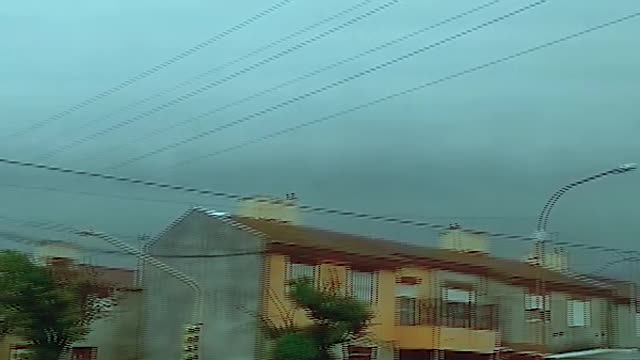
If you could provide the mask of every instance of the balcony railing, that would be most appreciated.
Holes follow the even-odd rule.
[[[399,325],[411,326],[420,325],[426,325],[485,330],[497,330],[498,326],[497,311],[497,305],[480,305],[473,303],[458,303],[435,300],[403,298],[398,298],[397,311]]]

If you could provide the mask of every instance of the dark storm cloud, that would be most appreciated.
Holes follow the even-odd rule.
[[[274,113],[119,170],[123,174],[245,194],[297,192],[305,203],[416,218],[427,218],[443,223],[457,221],[466,226],[524,234],[534,231],[536,214],[553,191],[574,179],[626,162],[640,160],[639,123],[636,117],[639,52],[634,45],[639,21],[622,24],[526,57],[297,132],[181,168],[171,167],[179,162],[398,91],[638,10],[635,0],[576,2],[552,1],[529,12],[349,84]],[[193,0],[177,2],[105,2],[80,4],[69,0],[46,3],[25,0],[8,2],[0,14],[0,32],[4,48],[0,55],[2,132],[19,130],[138,73],[269,6],[263,1],[248,1],[222,5]],[[482,2],[401,1],[398,5],[300,51],[166,111],[46,161],[71,167],[98,169],[223,124],[433,42],[524,5],[527,1],[506,1],[471,16],[251,102],[144,141],[130,142],[153,130],[228,103],[478,5]],[[89,225],[121,233],[157,232],[187,207],[183,203],[208,204],[231,212],[236,205],[229,202],[12,167],[2,165],[2,184],[59,188],[62,192],[0,187],[5,213]],[[355,3],[298,1],[246,29],[142,82],[39,131],[1,146],[4,157],[29,159],[110,125],[101,123],[81,128],[119,108],[230,60]],[[551,226],[563,240],[637,249],[638,175],[634,174],[604,179],[568,194],[553,214]],[[435,245],[436,232],[308,215],[309,223]],[[127,119],[184,93],[186,89],[109,119],[111,123]],[[294,44],[317,30],[234,67],[234,71]],[[113,193],[120,198],[100,198],[67,191]],[[510,255],[525,253],[525,244],[509,247]],[[323,29],[344,21],[356,13],[326,25]],[[138,198],[175,201],[159,203]],[[492,244],[504,252],[504,243]],[[366,9],[382,4],[377,0]],[[209,81],[226,74],[211,75]]]

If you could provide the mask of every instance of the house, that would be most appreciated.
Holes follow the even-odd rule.
[[[607,318],[611,313],[631,304],[630,297],[612,286],[527,263],[489,256],[487,239],[468,235],[455,226],[441,235],[444,248],[432,248],[338,233],[298,225],[299,218],[282,209],[272,212],[286,215],[285,221],[274,216],[270,218],[263,202],[258,209],[248,205],[243,207],[243,214],[233,216],[200,208],[190,209],[147,246],[148,253],[194,279],[200,286],[205,298],[202,319],[204,324],[200,342],[201,358],[244,359],[263,358],[269,343],[260,330],[259,318],[266,318],[277,325],[292,321],[300,325],[309,321],[305,314],[296,310],[287,298],[286,282],[304,276],[313,277],[321,285],[339,285],[343,291],[371,304],[375,317],[365,338],[336,350],[346,359],[517,359],[534,358],[552,353],[603,347],[621,344],[620,337],[610,334],[618,324]],[[194,292],[188,286],[160,270],[145,264],[143,275],[146,316],[145,357],[151,359],[171,359],[181,355],[180,339],[184,325],[190,322],[194,304]]]
[[[105,306],[108,316],[97,320],[92,323],[90,332],[84,341],[73,343],[67,358],[71,360],[136,360],[141,359],[140,354],[141,345],[140,338],[142,319],[142,298],[141,290],[135,284],[135,270],[103,267],[87,264],[77,263],[71,258],[61,257],[72,253],[61,253],[58,245],[55,252],[38,251],[40,261],[49,266],[58,267],[62,269],[72,268],[91,274],[100,282],[109,285],[111,289],[104,289],[105,295],[109,293],[116,293],[112,298],[117,299],[115,304],[109,302],[105,296]],[[0,359],[21,359],[21,355],[29,354],[29,344],[22,339],[9,335],[0,342]]]

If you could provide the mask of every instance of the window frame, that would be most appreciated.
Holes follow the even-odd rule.
[[[592,310],[591,301],[587,299],[567,299],[567,327],[578,328],[582,327],[586,328],[591,326],[591,312]],[[581,317],[576,315],[576,305],[581,303],[582,307],[582,322],[576,321]]]
[[[302,279],[305,275],[297,277],[293,277],[296,266],[301,266],[310,267],[311,271],[311,275],[309,276],[312,280],[315,285],[318,279],[318,264],[310,264],[302,262],[292,261],[288,261],[287,264],[285,282],[287,285],[290,281]]]
[[[379,274],[377,271],[373,271],[351,270],[349,273],[349,294],[356,299],[370,305],[377,304],[378,300]],[[360,281],[356,281],[356,276],[359,274],[370,274],[369,285],[369,299],[363,299],[358,296],[356,289],[356,283],[360,284]],[[362,281],[363,283],[366,281]]]

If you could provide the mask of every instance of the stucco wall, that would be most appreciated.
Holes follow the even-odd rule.
[[[234,253],[260,251],[262,243],[259,238],[247,232],[236,228],[218,218],[214,218],[199,212],[193,212],[161,237],[150,249],[151,255],[160,255],[158,259],[194,278],[203,289],[205,300],[203,319],[204,326],[201,336],[201,359],[247,360],[254,357],[257,345],[257,312],[261,293],[262,255],[227,256]],[[183,327],[190,319],[193,307],[194,295],[192,290],[166,273],[148,265],[144,266],[143,281],[145,292],[145,358],[154,360],[175,359],[180,357]],[[210,257],[166,257],[164,255],[197,255],[210,255]]]
[[[548,331],[548,342],[552,352],[560,352],[604,347],[608,345],[607,336],[607,326],[606,319],[609,314],[607,310],[608,304],[606,300],[595,298],[590,298],[591,316],[591,321],[587,326],[575,327],[568,326],[568,302],[569,298],[568,294],[560,293],[553,293],[551,301],[551,325]]]
[[[118,304],[111,312],[108,317],[96,321],[91,325],[92,330],[85,341],[72,344],[76,347],[98,347],[97,360],[138,360],[142,358],[140,333],[142,325],[142,292],[138,291],[127,291],[121,293]]]
[[[614,345],[611,338],[609,302],[604,299],[593,298],[589,299],[591,304],[591,322],[589,326],[579,327],[570,327],[568,323],[568,294],[553,292],[550,298],[551,321],[547,323],[545,330],[541,322],[527,321],[525,307],[525,288],[497,282],[491,282],[489,292],[499,304],[502,339],[507,343],[546,345],[551,352],[561,352],[603,347]]]

